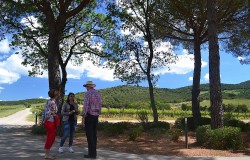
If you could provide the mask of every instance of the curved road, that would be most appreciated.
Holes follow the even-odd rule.
[[[30,108],[27,108],[21,111],[17,112],[16,113],[6,117],[0,118],[0,125],[34,125],[34,122],[27,121],[26,119],[28,115],[33,114],[30,112]]]

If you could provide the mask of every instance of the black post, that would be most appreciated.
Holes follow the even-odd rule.
[[[187,118],[185,118],[185,141],[186,147],[188,150],[188,131],[187,122]]]
[[[37,113],[35,113],[36,118],[35,119],[35,125],[37,125]]]

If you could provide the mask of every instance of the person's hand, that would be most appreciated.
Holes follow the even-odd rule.
[[[73,111],[70,111],[70,115],[71,114],[75,113],[75,110],[71,110]]]
[[[54,116],[54,112],[50,112],[49,115],[49,117],[53,117]]]

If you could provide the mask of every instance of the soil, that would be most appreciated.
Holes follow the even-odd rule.
[[[164,136],[156,136],[145,134],[142,135],[134,141],[129,141],[127,136],[123,135],[112,137],[104,135],[102,132],[98,132],[98,149],[102,149],[120,152],[139,154],[159,155],[176,156],[181,156],[190,157],[194,156],[211,157],[239,157],[250,156],[250,134],[246,133],[243,135],[245,144],[247,147],[244,149],[236,151],[228,150],[218,150],[202,148],[202,147],[196,144],[196,140],[194,134],[195,133],[189,133],[188,140],[188,145],[186,145],[184,136],[180,137],[177,142],[172,141],[168,139]],[[74,142],[78,143],[87,143],[85,135],[79,134]],[[185,147],[188,146],[188,148]]]

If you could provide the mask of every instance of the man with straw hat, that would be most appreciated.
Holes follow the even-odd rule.
[[[87,81],[86,84],[83,85],[87,90],[84,97],[83,109],[82,116],[83,116],[82,120],[82,124],[85,125],[87,141],[88,143],[88,154],[83,156],[85,157],[83,158],[91,158],[95,159],[97,155],[96,151],[97,141],[97,132],[98,118],[101,112],[102,104],[102,98],[100,93],[93,88],[96,86],[92,81]]]

